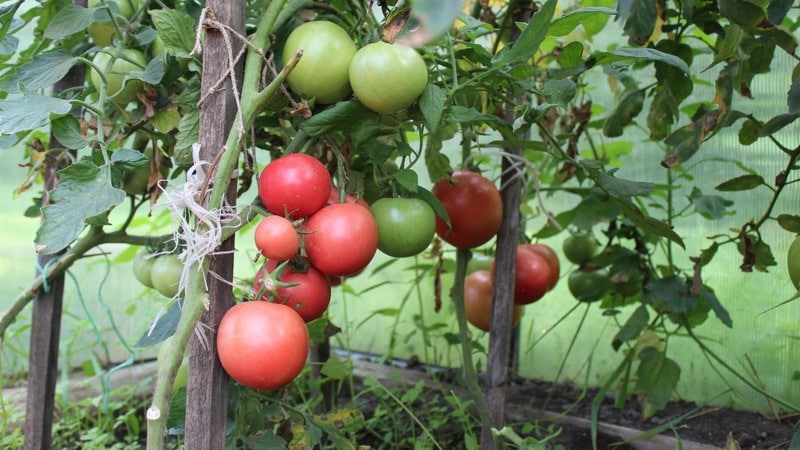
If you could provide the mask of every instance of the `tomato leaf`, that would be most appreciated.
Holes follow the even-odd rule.
[[[156,318],[145,333],[134,345],[135,348],[142,348],[151,346],[163,342],[175,333],[181,314],[181,301],[177,301],[162,314]]]
[[[184,434],[185,428],[186,406],[186,387],[182,386],[174,392],[170,400],[169,407],[166,424],[168,434],[175,435],[179,435]]]
[[[108,164],[99,167],[89,160],[84,159],[59,171],[59,183],[51,193],[53,203],[42,208],[43,219],[35,238],[37,249],[41,254],[54,254],[64,249],[76,239],[90,219],[108,211],[123,201],[126,196],[124,191],[113,186],[111,182],[111,168]]]
[[[728,312],[721,303],[712,290],[705,286],[703,286],[699,295],[711,309],[722,323],[732,329],[732,320]]]
[[[348,372],[347,367],[343,361],[336,356],[332,356],[325,362],[320,370],[321,374],[331,379],[337,380],[341,380],[348,376]]]
[[[371,117],[375,117],[377,115],[365,107],[358,101],[343,101],[313,116],[301,124],[300,128],[312,137],[315,137],[330,133],[337,130],[342,130],[351,127],[355,124],[361,124]]]
[[[626,200],[618,199],[622,208],[623,213],[642,230],[645,234],[652,233],[670,240],[679,245],[680,247],[685,249],[685,245],[681,237],[673,230],[671,226],[667,223],[646,215],[637,207],[632,203]]]
[[[522,31],[520,35],[513,44],[505,47],[497,54],[493,60],[493,66],[502,68],[514,63],[524,63],[536,54],[541,44],[547,36],[555,10],[557,4],[557,0],[547,0],[541,8],[532,18]]]
[[[566,13],[553,20],[550,26],[549,35],[557,37],[565,36],[581,25],[585,25],[586,21],[601,20],[605,23],[609,17],[617,15],[617,11],[611,8],[599,7],[586,7],[576,9]]]
[[[633,120],[642,110],[646,94],[645,90],[641,89],[633,89],[625,92],[622,96],[609,116],[605,121],[603,128],[604,134],[609,137],[617,137],[622,135],[624,127],[632,122]]]
[[[53,18],[49,22],[44,32],[44,36],[50,39],[57,40],[65,38],[82,31],[86,30],[95,20],[95,9],[82,7],[71,4],[67,4],[60,8]]]
[[[653,183],[632,181],[615,177],[612,172],[598,172],[596,178],[598,185],[604,190],[610,194],[616,196],[621,196],[625,197],[646,195],[653,191],[655,185]]]
[[[696,187],[694,187],[689,197],[689,199],[697,212],[707,219],[718,219],[723,218],[726,212],[726,208],[733,205],[733,202],[717,195],[703,195],[702,191]]]
[[[657,411],[664,408],[669,401],[678,383],[681,372],[680,366],[674,361],[666,357],[664,353],[653,347],[647,347],[639,355],[640,362],[637,372],[636,390],[645,395],[645,405],[643,413],[645,418],[649,418]]]
[[[171,9],[152,9],[150,13],[153,23],[158,33],[166,48],[170,48],[175,50],[175,56],[180,57],[188,57],[195,44],[195,30],[196,22],[194,18],[182,11]]]
[[[796,215],[784,214],[780,214],[777,218],[778,223],[784,230],[795,233],[800,233],[800,216]]]
[[[762,176],[753,174],[749,174],[733,178],[718,185],[714,188],[720,191],[739,191],[750,190],[765,184],[765,182]]]
[[[86,147],[89,141],[84,137],[81,131],[81,127],[79,121],[73,115],[65,115],[54,119],[51,123],[51,131],[60,144],[69,149],[78,150]]]
[[[33,91],[50,87],[63,78],[67,73],[76,63],[79,59],[63,51],[56,51],[41,54],[28,63],[19,68],[13,75],[4,80],[0,81],[0,89],[12,93],[17,93],[25,91]]]
[[[612,346],[615,351],[619,349],[623,342],[629,341],[638,338],[649,322],[649,314],[647,308],[642,305],[637,308],[631,315],[626,322],[620,329],[612,340]]]
[[[72,107],[71,103],[65,100],[38,94],[27,93],[21,96],[0,101],[0,134],[9,134],[36,129],[47,125],[54,116],[64,115],[69,113]]]
[[[423,92],[419,100],[419,106],[426,124],[431,133],[435,133],[439,127],[447,98],[445,90],[435,84],[429,83]]]
[[[418,178],[417,174],[414,170],[408,169],[404,169],[393,175],[394,179],[402,188],[411,193],[415,193],[418,188]]]
[[[150,161],[143,153],[133,149],[122,148],[113,152],[111,156],[111,163],[125,171],[131,171],[148,166]]]
[[[139,79],[149,84],[156,85],[160,83],[165,73],[165,69],[164,64],[161,58],[152,58],[148,64],[144,71],[131,71],[126,75],[125,79]]]
[[[450,220],[446,210],[442,204],[434,194],[430,191],[423,187],[418,186],[416,192],[416,196],[430,205],[436,214],[438,216],[446,223],[449,228],[450,225]]]

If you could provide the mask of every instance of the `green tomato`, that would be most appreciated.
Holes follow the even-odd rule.
[[[378,226],[378,249],[387,255],[395,257],[404,257],[416,255],[426,249],[431,242],[435,233],[436,221],[434,212],[430,205],[422,200],[414,198],[381,198],[371,205],[371,209]]]
[[[142,248],[137,254],[133,260],[132,269],[135,277],[140,283],[149,288],[153,288],[151,273],[151,269],[156,258],[148,258],[149,254],[146,248]]]
[[[157,256],[151,267],[151,279],[154,289],[163,295],[171,298],[177,295],[179,291],[179,284],[183,269],[183,264],[177,255],[171,254]]]
[[[354,92],[359,101],[369,108],[379,113],[396,113],[409,107],[422,93],[427,85],[428,77],[428,71],[424,60],[416,50],[410,47],[378,41],[362,48],[353,56],[349,70],[350,82]]]
[[[608,291],[610,287],[610,282],[608,274],[605,269],[585,270],[576,270],[570,273],[568,277],[568,287],[571,294],[580,302],[592,302],[601,299]]]
[[[301,59],[288,76],[287,81],[290,88],[295,92],[305,98],[314,98],[318,103],[329,104],[345,99],[351,92],[348,71],[351,60],[356,52],[357,47],[346,31],[334,23],[325,21],[313,21],[302,24],[290,33],[283,47],[282,60],[284,64],[299,50],[303,51]]]
[[[791,280],[796,289],[800,290],[800,236],[797,236],[790,245],[787,255],[787,266],[790,277]]]
[[[111,45],[116,31],[113,24],[110,20],[96,21],[89,25],[88,30],[90,36],[95,44],[103,47]],[[107,5],[121,17],[125,19],[130,19],[135,11],[141,6],[139,4],[135,5],[128,0],[103,0]],[[104,7],[100,0],[89,0],[87,4],[88,8],[99,8]],[[109,10],[105,9],[98,13],[100,17],[109,18]]]
[[[569,236],[563,243],[562,249],[565,257],[571,262],[578,265],[582,265],[588,263],[595,255],[597,251],[597,244],[593,237],[587,233],[577,233]]]
[[[103,79],[98,70],[105,72],[110,62],[111,66],[107,76],[107,83],[105,87],[105,92],[112,102],[122,105],[126,104],[135,99],[138,92],[143,90],[144,86],[142,80],[132,79],[126,81],[126,77],[130,72],[144,70],[148,63],[143,53],[134,49],[123,49],[118,57],[114,58],[116,51],[113,47],[106,47],[97,53],[93,60],[94,67],[90,70],[90,80],[95,89],[99,91],[103,88]]]

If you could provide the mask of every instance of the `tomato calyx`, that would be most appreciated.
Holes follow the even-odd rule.
[[[296,282],[288,282],[280,281],[284,273],[290,266],[292,260],[287,260],[279,263],[270,273],[266,263],[260,268],[256,276],[258,288],[255,293],[254,298],[258,300],[276,303],[281,303],[287,299],[278,294],[278,289],[296,286],[300,284]]]

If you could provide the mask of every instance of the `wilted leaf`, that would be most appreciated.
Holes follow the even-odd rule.
[[[618,102],[608,118],[606,118],[603,127],[604,134],[609,137],[618,137],[622,135],[624,127],[631,123],[636,116],[641,112],[646,95],[645,89],[633,89],[625,92]]]

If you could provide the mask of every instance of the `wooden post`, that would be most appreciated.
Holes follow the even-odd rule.
[[[65,276],[62,274],[45,284],[49,289],[39,291],[33,301],[26,402],[26,416],[23,430],[25,438],[24,449],[29,450],[50,448],[53,418],[55,390],[58,372],[58,360]],[[57,172],[61,167],[61,151],[53,151],[46,156],[44,180],[45,190],[42,201],[42,207],[50,202],[49,193],[57,185]],[[55,93],[83,85],[85,78],[85,67],[81,65],[74,65],[64,78],[54,85]],[[37,255],[37,271],[41,271],[53,260],[59,255]],[[62,146],[51,133],[49,149],[57,149]],[[74,0],[73,4],[86,7],[86,0]]]
[[[508,370],[511,363],[512,333],[511,326],[512,320],[516,258],[516,249],[519,242],[519,229],[522,180],[511,167],[517,163],[505,156],[502,162],[503,175],[501,179],[503,206],[503,218],[502,225],[497,237],[496,265],[493,292],[492,317],[490,328],[486,381],[486,400],[494,427],[501,428],[504,423]],[[531,1],[526,0],[517,3],[517,9],[511,15],[510,24],[530,21],[532,10]],[[496,448],[491,429],[483,427],[481,437],[481,449],[487,450]],[[514,122],[514,105],[505,105],[505,119],[510,124]],[[518,157],[523,157],[522,148],[505,148],[506,153]],[[512,42],[519,36],[518,27],[511,27],[512,33],[511,38]],[[519,136],[520,140],[524,140],[527,136]],[[528,99],[519,99],[524,102]]]
[[[203,342],[194,335],[189,343],[189,376],[187,386],[185,433],[185,449],[225,449],[225,436],[227,417],[227,397],[228,377],[222,368],[217,357],[215,335],[207,332],[208,342]],[[215,29],[206,29],[203,53],[202,94],[204,101],[200,110],[200,132],[201,158],[210,162],[221,151],[236,114],[236,105],[228,71],[229,51],[222,31]],[[209,309],[201,320],[210,330],[216,330],[223,315],[233,303],[232,287],[210,275],[215,273],[224,280],[232,280],[234,260],[232,253],[215,256],[210,265],[208,281],[209,293]],[[245,0],[207,0],[206,7],[213,13],[215,20],[244,35]],[[230,205],[236,204],[236,185],[234,181],[225,195]],[[229,32],[227,37],[232,45],[234,57],[243,44]],[[234,237],[222,243],[219,251],[224,252],[234,250]],[[241,65],[233,69],[237,80],[241,80]],[[213,88],[222,79],[227,80],[219,87]]]

